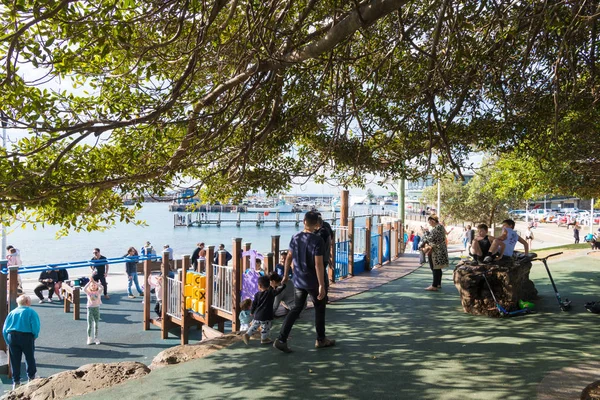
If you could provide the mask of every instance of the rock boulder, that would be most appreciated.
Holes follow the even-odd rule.
[[[492,297],[489,289],[484,280],[483,274],[484,272],[498,302],[507,310],[512,311],[519,308],[519,300],[530,301],[537,299],[537,291],[533,282],[528,278],[532,264],[529,257],[522,257],[494,264],[482,264],[478,266],[472,266],[467,262],[459,263],[454,271],[454,283],[459,292],[463,308],[465,312],[478,315],[485,315],[495,317],[501,316]]]
[[[201,358],[216,351],[228,346],[233,343],[241,340],[241,336],[234,334],[228,334],[223,336],[214,338],[215,339],[204,340],[198,343],[194,344],[181,345],[166,349],[157,355],[153,360],[150,366],[151,369],[160,368],[169,365],[183,363],[194,359]]]
[[[71,397],[82,395],[104,388],[113,386],[131,379],[137,379],[150,373],[150,369],[144,364],[137,362],[117,362],[119,363],[99,364],[87,364],[75,370],[62,372],[46,378],[37,379],[6,394],[3,398],[11,400],[21,399],[32,400],[65,399]]]

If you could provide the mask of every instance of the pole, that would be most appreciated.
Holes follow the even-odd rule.
[[[405,218],[405,179],[403,178],[399,181],[398,200],[398,208],[399,218],[404,224]]]
[[[437,208],[436,212],[439,219],[441,219],[441,180],[438,176],[437,187]]]
[[[8,122],[8,116],[3,112],[5,111],[0,111],[0,117],[2,125],[2,148],[5,149],[6,147],[6,130]],[[2,240],[1,259],[6,259],[6,249],[7,245],[6,230],[4,223],[2,225],[1,232]]]
[[[590,219],[590,233],[594,234],[593,233],[594,213],[594,198],[592,198],[591,201]]]

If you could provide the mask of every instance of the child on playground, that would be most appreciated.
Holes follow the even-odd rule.
[[[473,258],[472,265],[478,265],[480,261],[483,261],[484,257],[491,255],[491,253],[489,253],[492,243],[495,239],[494,237],[488,234],[488,226],[482,223],[477,226],[477,233],[474,239],[471,243],[470,254]],[[501,242],[500,247],[500,251],[504,252],[504,244],[505,243]]]
[[[414,235],[413,240],[413,244],[412,251],[416,253],[418,252],[419,247],[421,239],[421,237],[417,231]]]
[[[88,301],[87,302],[87,344],[90,345],[94,342],[98,345],[100,341],[98,337],[98,325],[100,317],[100,313],[99,308],[102,303],[101,298],[103,291],[102,285],[91,278],[84,288],[84,292],[86,293]]]
[[[267,344],[272,343],[272,339],[270,339],[270,331],[274,317],[273,305],[275,297],[281,293],[285,289],[286,285],[285,284],[275,289],[272,285],[269,277],[265,276],[259,276],[258,283],[259,291],[255,294],[250,313],[254,319],[250,327],[246,333],[241,336],[245,344],[248,344],[251,336],[256,332],[259,327],[261,328],[261,344]]]
[[[241,326],[240,327],[240,331],[247,331],[252,320],[252,315],[251,317],[250,309],[252,305],[252,299],[244,299],[240,304],[241,311],[239,317],[240,322]]]
[[[484,263],[489,263],[500,257],[504,258],[513,256],[515,246],[518,242],[524,245],[524,254],[527,255],[529,251],[529,246],[527,242],[514,231],[515,223],[512,219],[507,219],[502,222],[502,234],[492,242],[489,252],[490,254],[483,259]],[[504,248],[502,248],[502,244],[504,244]]]

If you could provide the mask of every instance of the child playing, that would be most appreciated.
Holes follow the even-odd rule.
[[[479,224],[477,227],[477,233],[471,245],[470,254],[473,258],[472,265],[478,265],[481,260],[482,262],[485,257],[491,254],[489,252],[492,242],[496,239],[488,234],[488,226],[485,224]],[[501,251],[504,251],[504,244],[505,243],[501,242],[500,247]]]
[[[250,327],[246,333],[241,336],[245,344],[248,344],[250,338],[258,328],[260,325],[261,329],[261,344],[266,344],[273,343],[269,336],[273,318],[274,318],[273,305],[275,297],[281,293],[285,289],[286,285],[285,284],[275,290],[272,286],[269,277],[264,276],[260,276],[258,282],[259,292],[257,292],[252,303],[251,313],[254,318]]]
[[[100,315],[99,306],[102,304],[101,297],[103,290],[102,285],[92,279],[91,279],[84,288],[84,292],[86,293],[88,299],[87,306],[87,312],[88,310],[87,319],[88,324],[87,327],[87,344],[89,345],[93,343],[95,337],[95,343],[100,345],[100,341],[98,337],[98,326]],[[93,330],[91,329],[93,324]]]
[[[252,317],[250,311],[250,309],[252,305],[252,300],[250,299],[246,299],[241,302],[240,307],[241,311],[239,316],[240,324],[241,324],[240,331],[247,331],[249,328],[250,322],[252,321]]]
[[[524,254],[527,255],[529,251],[529,245],[524,239],[520,237],[516,231],[514,231],[515,223],[512,219],[507,219],[502,222],[502,234],[498,238],[494,239],[489,251],[489,255],[484,258],[484,263],[488,263],[492,262],[497,258],[501,256],[502,258],[507,257],[512,257],[514,252],[515,245],[519,242],[524,245]]]

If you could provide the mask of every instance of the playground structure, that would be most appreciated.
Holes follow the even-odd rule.
[[[148,278],[152,274],[144,262],[144,330],[149,330],[151,324],[161,328],[161,338],[166,339],[170,331],[179,328],[182,345],[188,343],[189,329],[194,326],[206,326],[212,328],[216,325],[219,332],[224,332],[226,323],[231,323],[231,331],[239,331],[239,305],[242,299],[244,283],[246,279],[255,279],[256,275],[244,273],[251,267],[251,256],[241,256],[252,249],[251,243],[242,243],[242,238],[234,238],[232,244],[232,259],[229,266],[226,261],[226,251],[217,252],[218,263],[209,262],[215,257],[215,246],[208,246],[206,260],[198,263],[197,270],[190,270],[190,256],[185,255],[181,261],[181,266],[174,278],[168,278],[169,264],[162,263],[159,285],[167,290],[160,290],[161,314],[159,318],[150,318],[151,288]],[[371,217],[367,217],[367,227],[354,228],[354,218],[348,219],[348,225],[335,227],[331,250],[332,268],[328,268],[329,279],[332,283],[350,276],[368,271],[377,265],[381,266],[403,253],[403,234],[401,221],[397,220],[377,224],[377,234],[372,234]],[[264,267],[266,275],[273,272],[280,250],[280,235],[272,236],[271,251],[264,256]],[[162,259],[168,259],[168,254],[163,252]]]
[[[7,314],[16,307],[18,275],[62,268],[68,269],[94,266],[98,264],[113,264],[137,261],[142,264],[144,293],[143,316],[143,330],[149,330],[151,324],[161,328],[161,338],[166,339],[170,331],[180,328],[181,344],[188,344],[189,327],[202,325],[224,332],[226,323],[230,322],[232,331],[239,331],[239,307],[244,279],[255,279],[256,274],[245,274],[251,265],[250,256],[242,256],[250,253],[251,243],[242,243],[242,238],[233,238],[231,265],[227,265],[225,250],[217,254],[218,263],[213,263],[216,247],[208,245],[206,260],[198,263],[197,270],[191,270],[190,255],[184,255],[181,260],[169,261],[169,254],[130,257],[110,258],[100,261],[85,261],[22,267],[15,266],[7,267],[7,260],[0,261],[0,323],[4,324]],[[348,217],[348,191],[342,191],[342,206],[338,224],[334,229],[330,252],[330,265],[327,272],[331,284],[341,279],[368,271],[377,266],[382,266],[404,253],[403,225],[395,213],[387,212],[381,215],[365,215],[365,227],[355,227],[355,216]],[[265,273],[270,274],[278,260],[280,252],[280,235],[273,235],[271,242],[271,248],[264,258]],[[79,286],[64,288],[69,294],[65,297],[65,312],[70,312],[70,302],[75,306],[74,319],[79,318]],[[159,318],[151,318],[151,285],[162,287],[160,292],[161,314]],[[6,344],[0,335],[0,349],[6,351]],[[169,272],[176,272],[174,277],[169,277]],[[152,274],[160,270],[159,274]]]

